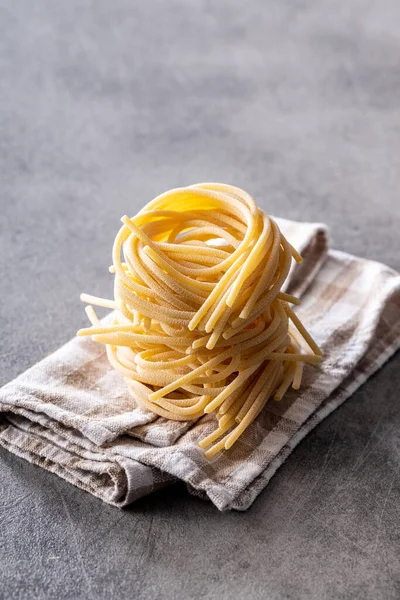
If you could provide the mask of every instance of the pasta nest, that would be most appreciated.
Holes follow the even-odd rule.
[[[286,239],[273,219],[263,212],[244,190],[224,184],[204,183],[172,190],[155,198],[134,217],[124,217],[113,246],[114,300],[110,301],[83,294],[82,299],[90,304],[86,310],[93,326],[79,331],[78,335],[91,335],[94,341],[105,344],[109,361],[124,377],[138,406],[171,420],[192,421],[212,412],[216,417],[214,430],[198,443],[208,458],[233,445],[259,414],[269,399],[280,400],[290,386],[299,389],[304,363],[318,363],[322,353],[289,305],[300,303],[296,298],[281,291],[293,261],[301,262],[301,257]],[[94,311],[93,305],[105,306],[114,309],[112,324],[103,325]]]

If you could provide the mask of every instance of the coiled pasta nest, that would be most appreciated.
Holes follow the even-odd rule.
[[[303,365],[320,361],[321,352],[289,305],[298,303],[297,299],[283,292],[281,288],[287,277],[293,259],[300,263],[301,257],[281,233],[275,221],[262,211],[245,191],[229,185],[206,183],[172,190],[155,198],[134,217],[122,217],[123,224],[115,239],[111,271],[115,274],[114,300],[110,301],[83,294],[82,299],[90,304],[86,310],[93,326],[78,332],[106,345],[109,361],[123,376],[138,405],[168,419],[185,421],[196,420],[208,412],[216,415],[216,429],[199,443],[209,457],[224,449],[228,450],[258,415],[270,398],[280,400],[291,384],[296,389],[300,387]],[[112,325],[103,326],[97,317],[92,305],[106,306],[114,309]]]

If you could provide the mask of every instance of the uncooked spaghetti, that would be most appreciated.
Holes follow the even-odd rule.
[[[269,399],[280,400],[290,386],[299,389],[304,363],[317,364],[321,358],[321,352],[290,306],[300,301],[281,291],[293,259],[301,263],[301,257],[281,233],[275,221],[260,209],[249,194],[236,187],[214,183],[206,183],[172,190],[157,197],[132,218],[124,217],[113,246],[114,300],[106,300],[83,294],[81,299],[89,304],[86,310],[92,326],[79,331],[77,335],[90,335],[94,341],[105,344],[109,361],[124,377],[138,405],[168,419],[185,421],[196,420],[208,412],[216,416],[216,429],[199,443],[208,458],[224,449],[228,450],[260,413]],[[98,318],[92,305],[114,309],[112,324],[104,326]]]

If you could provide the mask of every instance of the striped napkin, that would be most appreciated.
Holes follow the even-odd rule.
[[[302,252],[305,262],[292,268],[286,287],[287,291],[300,296],[302,301],[298,314],[324,353],[324,360],[318,368],[306,365],[300,392],[291,391],[279,402],[271,400],[256,420],[246,431],[232,449],[207,461],[195,442],[214,430],[213,415],[204,416],[194,424],[169,421],[139,409],[130,395],[122,378],[108,363],[104,347],[86,338],[76,338],[0,390],[0,444],[12,452],[52,472],[110,504],[122,507],[147,494],[178,479],[185,481],[190,492],[210,500],[220,509],[246,510],[303,437],[344,401],[400,347],[400,275],[384,265],[328,249],[327,232],[324,225],[289,222],[279,219],[278,224],[293,245]]]

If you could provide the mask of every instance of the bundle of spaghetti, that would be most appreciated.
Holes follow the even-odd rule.
[[[113,246],[114,300],[106,300],[82,293],[81,299],[89,304],[86,310],[92,326],[79,331],[77,335],[90,335],[94,341],[105,344],[109,361],[124,377],[138,405],[162,417],[183,421],[196,420],[208,412],[216,415],[216,429],[199,443],[208,458],[231,447],[262,410],[269,399],[280,400],[290,386],[299,389],[304,363],[317,364],[321,358],[321,351],[289,305],[300,303],[296,298],[283,292],[281,288],[286,279],[293,259],[301,263],[301,257],[281,233],[275,221],[261,210],[250,195],[236,187],[214,183],[204,183],[172,190],[155,198],[134,217],[124,216]],[[112,324],[105,326],[97,317],[92,305],[114,309]]]

